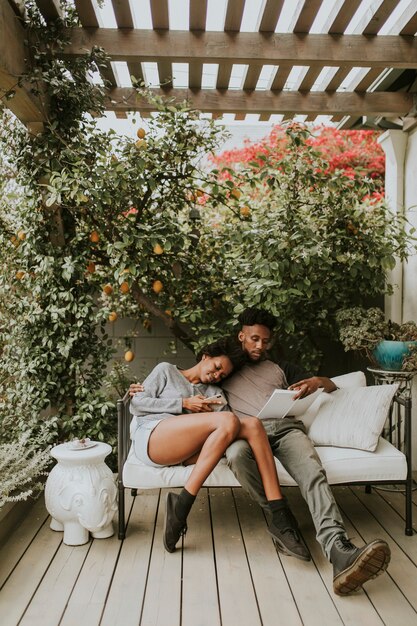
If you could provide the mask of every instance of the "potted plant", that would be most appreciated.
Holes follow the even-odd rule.
[[[363,354],[375,365],[385,370],[400,371],[408,371],[417,370],[417,324],[411,321],[400,324],[385,319],[384,313],[380,308],[374,307],[367,309],[360,307],[354,307],[339,310],[336,315],[336,319],[339,330],[339,337],[346,351],[354,350]]]

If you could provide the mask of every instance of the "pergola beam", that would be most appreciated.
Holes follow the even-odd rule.
[[[281,34],[247,33],[170,31],[74,28],[66,32],[72,41],[64,50],[64,55],[81,55],[94,46],[103,47],[110,56],[112,61],[171,62],[180,62],[185,63],[195,61],[217,63],[224,61],[240,64],[249,64],[253,63],[274,65],[295,63],[312,67],[335,66],[417,68],[417,41],[415,37],[407,36],[400,37],[380,36],[318,34]]]
[[[27,69],[25,61],[26,52],[24,46],[26,35],[19,19],[11,8],[7,0],[0,0],[0,24],[2,24],[2,35],[0,39],[0,98],[9,109],[25,124],[40,123],[44,120],[41,103],[23,87],[18,87],[17,83],[20,76],[25,73]],[[3,100],[5,94],[12,90],[15,95],[10,99]]]
[[[203,112],[214,113],[225,113],[248,114],[252,113],[267,114],[281,114],[290,111],[299,114],[355,115],[359,116],[366,115],[393,116],[405,115],[412,110],[414,102],[413,95],[405,92],[375,92],[369,93],[345,92],[341,93],[337,92],[330,93],[316,92],[312,93],[259,91],[249,92],[234,90],[185,90],[175,89],[168,91],[163,91],[165,95],[174,96],[179,103],[187,99],[193,107]],[[126,88],[118,88],[110,91],[106,109],[112,111],[142,111],[147,112],[155,110],[153,106],[137,95],[134,90]],[[162,91],[155,88],[154,92],[161,96]]]

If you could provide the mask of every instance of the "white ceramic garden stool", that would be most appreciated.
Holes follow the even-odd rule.
[[[52,530],[64,532],[63,542],[68,545],[81,545],[87,543],[89,539],[89,532],[95,538],[107,538],[114,534],[112,520],[117,509],[117,490],[113,474],[104,461],[111,451],[111,446],[105,443],[91,442],[90,446],[85,449],[72,449],[70,443],[61,444],[51,449],[51,454],[58,462],[52,470],[46,482],[45,493],[46,507],[52,518],[50,526]]]

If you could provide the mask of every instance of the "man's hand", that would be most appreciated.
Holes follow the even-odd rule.
[[[336,390],[336,386],[329,378],[325,377],[314,376],[310,378],[302,380],[290,386],[288,389],[298,392],[294,397],[294,399],[302,398],[315,392],[319,388],[323,387],[325,392],[330,393]]]
[[[144,388],[142,384],[138,383],[132,383],[129,388],[129,392],[130,396],[132,396],[136,393],[143,392],[144,390]]]
[[[213,411],[212,405],[216,404],[223,405],[224,403],[220,400],[216,401],[208,398],[200,394],[198,395],[183,399],[183,408],[188,410],[194,413],[205,412],[209,412]]]

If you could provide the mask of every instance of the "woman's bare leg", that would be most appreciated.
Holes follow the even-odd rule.
[[[265,429],[258,418],[252,417],[250,418],[241,418],[241,427],[236,439],[243,439],[247,440],[252,450],[261,476],[266,497],[268,501],[282,499],[283,497],[280,486],[274,458]]]
[[[189,414],[171,417],[160,422],[150,436],[148,447],[148,454],[153,462],[164,465],[172,465],[182,462],[199,453],[195,465],[185,486],[188,492],[193,495],[197,494],[201,486],[223,455],[226,449],[235,438],[241,426],[237,417],[229,412],[212,412],[208,413]]]

